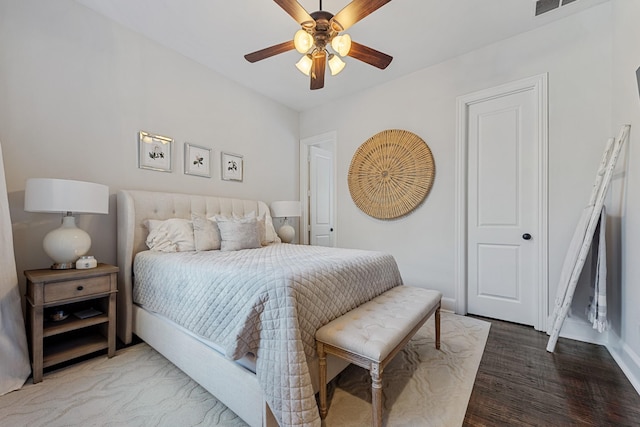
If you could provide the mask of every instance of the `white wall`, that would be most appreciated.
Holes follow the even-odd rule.
[[[40,247],[44,234],[59,224],[60,216],[23,212],[25,179],[33,177],[51,177],[92,181],[108,185],[111,193],[110,215],[81,215],[79,222],[93,237],[92,252],[102,262],[116,263],[115,192],[122,188],[199,193],[262,200],[295,200],[298,196],[298,113],[271,101],[228,80],[198,64],[112,22],[73,1],[20,0],[0,2],[0,141],[3,146],[19,277],[24,269],[46,268],[51,262]],[[173,174],[144,170],[137,168],[137,133],[140,129],[174,138]],[[213,178],[183,175],[183,147],[184,141],[213,148]],[[244,154],[244,183],[220,180],[220,150]]]
[[[613,4],[614,33],[614,67],[612,75],[613,85],[613,128],[625,124],[632,124],[631,134],[619,172],[612,188],[612,204],[614,215],[614,224],[618,225],[618,239],[614,247],[620,257],[609,261],[621,274],[622,288],[613,288],[617,295],[618,306],[614,307],[616,315],[613,319],[613,332],[609,348],[632,381],[636,389],[640,392],[640,306],[640,241],[640,158],[640,94],[634,71],[640,66],[640,28],[638,21],[640,14],[640,2],[629,0],[615,0]]]

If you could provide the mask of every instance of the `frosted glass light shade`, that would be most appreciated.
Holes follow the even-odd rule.
[[[329,60],[328,62],[330,70],[332,75],[336,75],[342,71],[346,65],[345,62],[340,59],[339,56],[333,54],[329,56]]]
[[[297,51],[303,54],[308,52],[313,45],[313,37],[309,33],[302,29],[300,29],[295,33],[294,38],[294,45]]]
[[[45,252],[54,262],[52,269],[63,269],[74,268],[76,260],[87,253],[91,246],[91,239],[88,233],[76,227],[75,219],[71,213],[108,214],[108,206],[109,190],[107,186],[88,182],[57,179],[36,178],[27,180],[25,191],[25,211],[34,212],[65,213],[60,227],[48,233],[43,240],[43,248]]]
[[[295,64],[299,71],[300,71],[304,74],[308,76],[309,76],[311,68],[313,63],[310,55],[305,55]]]
[[[332,39],[331,44],[332,48],[341,56],[346,56],[349,52],[351,48],[352,43],[351,38],[348,34],[344,34],[340,36],[336,36]]]

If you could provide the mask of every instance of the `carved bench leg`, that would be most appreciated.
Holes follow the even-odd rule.
[[[327,375],[326,354],[324,350],[324,346],[322,342],[317,342],[317,350],[319,361],[319,377],[320,385],[319,383],[320,406],[320,415],[321,419],[325,419],[327,414],[327,392],[326,379]]]
[[[437,308],[435,314],[435,337],[436,341],[435,343],[436,349],[440,349],[440,322],[441,318],[440,313],[440,308]]]
[[[372,416],[373,414],[372,425],[374,427],[382,427],[382,382],[380,366],[378,362],[372,362],[371,367],[370,373],[372,380]]]

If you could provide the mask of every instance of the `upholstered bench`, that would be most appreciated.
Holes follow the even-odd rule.
[[[407,286],[397,286],[325,325],[316,332],[316,341],[319,360],[320,386],[320,413],[322,420],[327,416],[326,387],[326,355],[330,354],[369,370],[372,380],[372,394],[373,426],[382,426],[382,373],[385,367],[413,336],[431,315],[435,313],[435,348],[440,349],[440,310],[442,293],[436,291]]]

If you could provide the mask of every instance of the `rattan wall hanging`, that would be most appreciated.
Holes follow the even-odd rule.
[[[349,190],[354,203],[365,213],[377,219],[393,219],[401,217],[409,213],[422,203],[431,189],[435,173],[435,165],[431,151],[426,142],[412,132],[393,129],[383,131],[366,140],[356,151],[351,162],[348,175]]]

